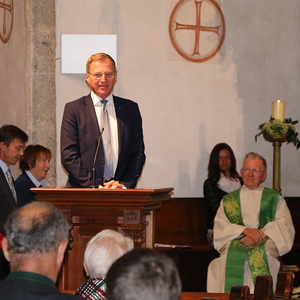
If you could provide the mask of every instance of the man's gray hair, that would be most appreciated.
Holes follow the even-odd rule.
[[[5,227],[5,237],[7,238],[8,246],[8,250],[16,254],[25,254],[49,252],[56,250],[60,243],[68,240],[70,227],[62,211],[50,204],[45,202],[34,201],[12,212],[8,218]]]
[[[252,159],[256,159],[261,160],[263,164],[264,170],[265,172],[267,169],[267,164],[265,158],[258,154],[254,152],[248,152],[250,153],[246,154],[245,159],[248,158]]]

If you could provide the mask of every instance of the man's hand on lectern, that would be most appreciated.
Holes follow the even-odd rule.
[[[112,180],[111,181],[104,183],[104,187],[102,188],[107,189],[123,189],[123,185],[118,181]]]

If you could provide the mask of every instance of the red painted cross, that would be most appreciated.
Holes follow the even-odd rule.
[[[200,55],[200,32],[203,31],[209,32],[213,32],[219,35],[219,30],[220,26],[212,27],[206,26],[202,26],[201,23],[201,8],[203,1],[197,1],[195,0],[196,10],[196,24],[194,25],[186,25],[178,23],[175,20],[176,25],[175,30],[194,30],[195,32],[195,39],[193,55]]]
[[[10,3],[6,3],[6,0],[2,0],[1,2],[0,0],[0,9],[3,9],[3,23],[2,28],[0,33],[0,37],[3,42],[6,43],[8,40],[9,39],[12,28],[12,24],[13,18],[12,13],[13,15],[13,0],[10,1]],[[9,17],[7,20],[7,14],[8,12],[11,16],[10,20]],[[8,30],[7,28],[7,23],[9,26]]]
[[[2,30],[5,35],[6,33],[6,11],[9,11],[11,14],[12,8],[11,4],[7,4],[4,2],[0,2],[0,8],[3,8],[4,10],[4,17],[3,26],[3,30]]]
[[[215,0],[180,0],[173,9],[169,23],[169,32],[172,44],[179,54],[186,59],[195,62],[203,62],[213,57],[219,50],[224,40],[225,34],[225,21],[221,10]],[[179,22],[176,19],[180,14],[182,10],[184,13],[190,2],[194,2],[195,6],[195,22],[191,22],[187,20]],[[215,21],[220,23],[216,26],[203,26],[202,13],[206,11],[208,7],[211,7],[216,13],[214,17]],[[208,40],[201,38],[203,32],[210,32],[214,34],[218,37],[215,41],[215,44],[211,51],[206,51],[211,45],[208,48],[205,44]],[[193,41],[187,38],[189,36],[184,34],[185,31],[194,31],[194,37]],[[189,42],[193,52],[187,51]],[[183,31],[183,35],[178,36],[177,36],[176,32]],[[207,7],[203,8],[204,3]],[[183,36],[185,37],[182,41]]]

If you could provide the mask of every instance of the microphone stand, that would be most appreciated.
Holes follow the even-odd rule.
[[[97,145],[95,153],[93,162],[92,175],[92,185],[91,183],[90,188],[91,188],[95,189],[99,187],[95,185],[96,177],[96,160],[98,153],[100,145],[101,142],[104,129],[103,127],[102,130],[101,130]]]

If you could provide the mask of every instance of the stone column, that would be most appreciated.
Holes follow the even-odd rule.
[[[30,137],[30,142],[34,144],[40,144],[50,149],[52,153],[51,168],[49,173],[45,181],[50,186],[56,186],[56,150],[57,146],[56,139],[56,96],[55,73],[56,45],[55,3],[55,0],[25,0],[26,29],[26,95],[27,111],[26,130]]]

